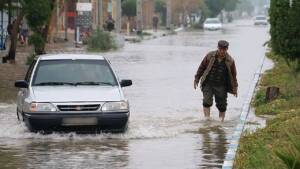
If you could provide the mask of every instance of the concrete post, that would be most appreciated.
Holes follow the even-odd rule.
[[[143,17],[142,4],[142,0],[137,0],[137,33],[141,33],[143,29]]]
[[[166,24],[167,29],[170,29],[171,28],[172,16],[172,5],[171,0],[167,0],[167,16],[166,21],[167,19]]]

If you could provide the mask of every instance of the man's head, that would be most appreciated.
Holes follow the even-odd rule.
[[[225,56],[226,53],[228,49],[229,45],[229,43],[228,42],[224,40],[220,40],[218,43],[218,51],[221,56]]]

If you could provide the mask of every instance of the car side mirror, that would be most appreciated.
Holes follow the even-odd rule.
[[[132,80],[121,80],[120,85],[122,86],[120,87],[125,87],[133,85],[132,84]]]
[[[28,88],[28,83],[24,80],[17,80],[15,83],[15,87],[20,88]]]

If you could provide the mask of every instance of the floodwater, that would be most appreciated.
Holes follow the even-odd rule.
[[[171,169],[180,169],[221,168],[227,149],[228,140],[238,122],[242,106],[255,73],[262,63],[266,50],[263,44],[269,40],[268,27],[254,27],[251,21],[238,21],[234,23],[225,25],[225,29],[221,31],[191,31],[181,32],[177,35],[164,37],[133,44],[128,43],[124,48],[116,52],[103,54],[110,60],[120,79],[133,79],[133,86],[123,89],[130,102],[131,110],[129,129],[125,134],[111,134],[83,135],[72,133],[63,134],[57,133],[46,135],[30,133],[23,124],[18,122],[16,116],[16,105],[10,104],[0,104],[0,168],[95,168],[152,169],[156,168]],[[202,111],[202,94],[200,90],[193,90],[193,82],[195,73],[201,61],[207,52],[216,49],[217,41],[224,38],[230,42],[229,52],[235,59],[238,71],[239,93],[238,99],[232,96],[228,98],[229,104],[225,122],[221,123],[218,117],[217,108],[212,107],[212,118],[209,122],[204,119]],[[267,59],[266,64],[270,64]]]

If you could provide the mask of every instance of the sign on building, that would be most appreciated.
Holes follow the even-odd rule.
[[[76,6],[76,10],[79,11],[92,11],[92,3],[77,3]]]

